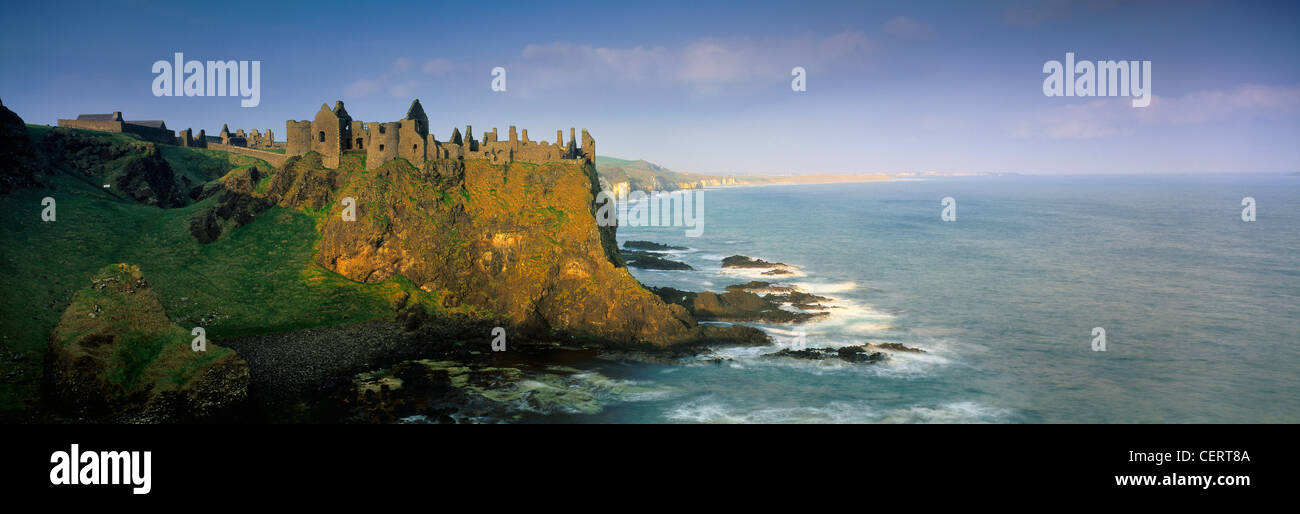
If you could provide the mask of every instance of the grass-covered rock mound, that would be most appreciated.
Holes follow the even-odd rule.
[[[82,420],[118,422],[153,421],[213,421],[233,414],[247,397],[248,372],[246,363],[230,350],[207,342],[205,352],[192,349],[192,332],[169,321],[157,296],[136,265],[116,264],[103,268],[93,276],[90,286],[78,292],[50,336],[47,347],[43,385],[46,410],[53,416]]]

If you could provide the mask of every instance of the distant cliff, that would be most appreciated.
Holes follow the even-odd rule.
[[[887,175],[881,173],[772,175],[719,175],[677,172],[645,160],[629,160],[597,155],[595,162],[600,178],[601,188],[619,194],[635,191],[650,192],[725,186],[813,183],[881,181],[892,179]]]
[[[643,160],[629,160],[597,155],[595,162],[602,189],[620,193],[632,191],[670,191],[735,184],[735,179],[730,177],[685,173],[673,171],[654,163]]]

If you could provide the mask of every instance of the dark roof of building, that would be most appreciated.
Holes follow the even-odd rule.
[[[125,123],[133,125],[144,126],[153,128],[166,129],[165,124],[163,120],[132,120],[130,121],[126,121]]]
[[[108,114],[82,114],[78,115],[77,120],[82,121],[122,121],[114,113],[110,113]]]

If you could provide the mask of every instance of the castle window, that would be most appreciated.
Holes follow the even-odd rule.
[[[320,131],[318,136],[319,140],[319,142],[324,142],[325,140],[325,133],[324,131]]]
[[[379,133],[383,134],[386,133],[386,127],[382,125],[379,128]]]
[[[417,151],[418,149],[418,144],[414,144],[412,149],[414,150],[412,151]]]
[[[383,151],[385,145],[381,144],[380,144],[378,149],[381,151]]]
[[[363,138],[356,138],[356,145],[355,145],[357,149],[362,149],[363,147]]]

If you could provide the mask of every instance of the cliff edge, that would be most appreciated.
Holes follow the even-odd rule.
[[[360,155],[345,155],[338,168],[327,168],[318,154],[290,159],[274,176],[267,197],[283,206],[328,210],[319,225],[318,263],[357,282],[378,282],[401,274],[425,290],[440,295],[446,305],[473,305],[493,315],[508,317],[525,329],[562,331],[626,342],[641,341],[664,344],[687,340],[700,334],[692,317],[679,306],[666,304],[631,277],[617,253],[613,227],[597,227],[593,213],[598,181],[591,163],[570,162],[493,164],[486,160],[431,159],[418,169],[403,159],[392,160],[377,169],[366,170]],[[355,200],[355,221],[343,219],[344,199]]]

